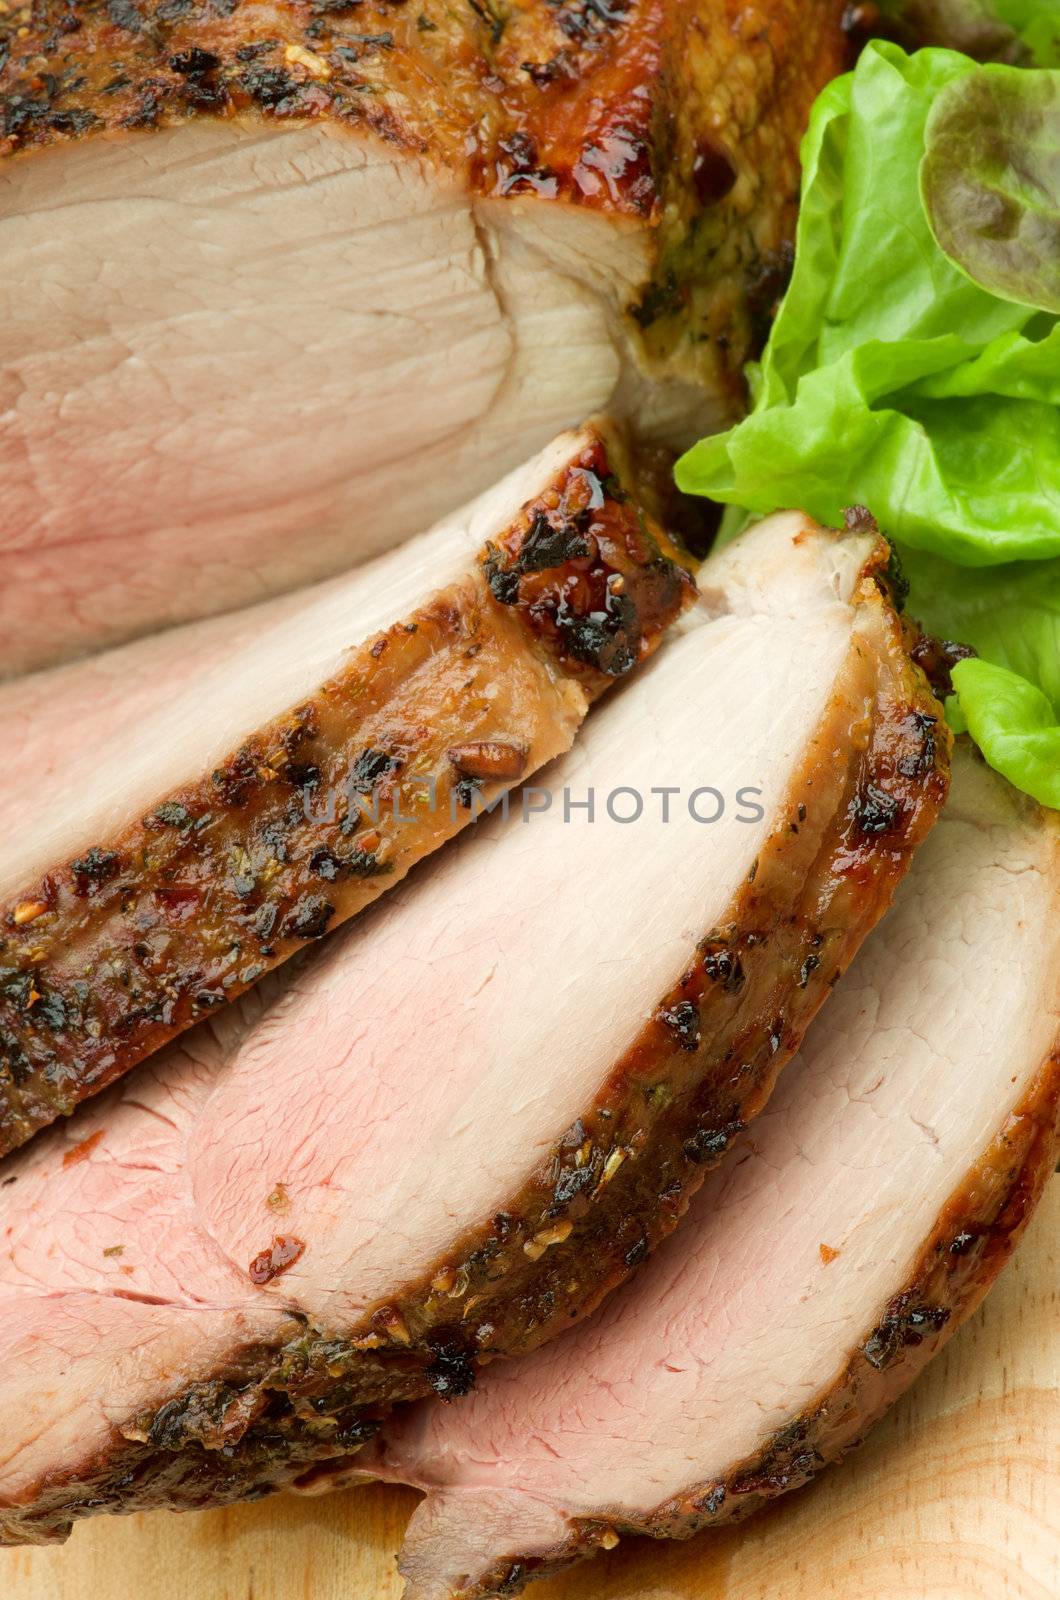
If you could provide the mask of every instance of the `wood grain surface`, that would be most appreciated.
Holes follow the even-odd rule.
[[[977,1316],[958,1334],[922,1380],[847,1463],[750,1523],[679,1546],[630,1541],[611,1554],[528,1592],[533,1600],[1056,1600],[1060,1593],[1060,1319],[1057,1290],[1060,1249],[1060,1180],[1054,1180],[1018,1254]],[[65,1547],[0,1552],[1,1600],[398,1600],[401,1590],[393,1559],[416,1496],[409,1492],[370,1488],[307,1501],[284,1499],[194,1516],[146,1515],[84,1523]]]

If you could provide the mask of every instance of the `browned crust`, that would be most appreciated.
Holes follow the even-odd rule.
[[[657,148],[705,110],[686,96],[717,91],[728,67],[740,57],[747,88],[728,87],[731,133],[748,135],[765,112],[789,147],[796,147],[816,89],[848,59],[838,0],[698,0],[689,6],[670,0],[476,0],[458,6],[385,0],[74,0],[14,1],[0,16],[0,106],[5,154],[106,133],[127,133],[204,118],[258,117],[272,123],[334,118],[462,172],[485,195],[535,194],[647,217],[658,212],[671,149]],[[794,104],[767,105],[778,62],[805,81]],[[713,144],[716,171],[696,175],[707,201],[734,179],[724,168],[726,152]],[[702,57],[695,76],[687,75],[689,48]]]
[[[827,713],[774,831],[722,924],[708,931],[695,962],[680,978],[585,1112],[491,1225],[468,1232],[452,1253],[338,1339],[304,1328],[281,1349],[245,1351],[230,1371],[176,1393],[160,1410],[129,1422],[111,1448],[76,1477],[34,1495],[32,1507],[0,1516],[0,1531],[9,1542],[62,1538],[73,1519],[93,1511],[220,1502],[324,1475],[344,1465],[386,1405],[434,1389],[445,1396],[464,1393],[482,1359],[531,1349],[595,1307],[675,1225],[704,1174],[766,1100],[780,1066],[795,1052],[812,1017],[886,906],[915,849],[933,823],[947,791],[949,742],[938,704],[908,654],[910,643],[881,581],[889,552],[880,539],[858,588],[864,626],[855,688]]]
[[[0,157],[100,136],[145,138],[151,129],[208,117],[283,126],[328,120],[429,160],[482,197],[559,201],[647,222],[654,263],[634,314],[644,333],[645,353],[728,388],[735,409],[742,401],[741,365],[763,330],[788,266],[799,183],[798,149],[817,90],[851,62],[842,0],[380,0],[32,0],[27,6],[12,0],[0,17]]]
[[[514,782],[568,748],[590,700],[652,653],[663,631],[693,596],[694,585],[673,547],[624,486],[621,447],[593,431],[582,449],[459,582],[354,651],[342,670],[305,701],[257,732],[211,774],[160,799],[148,816],[49,872],[0,910],[0,1155],[105,1086],[302,947],[362,909]],[[491,753],[465,748],[481,742],[505,745]]]
[[[570,1538],[553,1550],[501,1560],[472,1585],[454,1593],[453,1600],[485,1600],[488,1596],[517,1594],[526,1585],[613,1545],[615,1534],[681,1539],[750,1515],[773,1498],[801,1486],[860,1443],[870,1428],[908,1387],[983,1299],[1015,1248],[1060,1157],[1060,1039],[1023,1098],[941,1213],[907,1285],[891,1298],[879,1323],[865,1334],[839,1379],[756,1453],[719,1480],[699,1484],[640,1519],[578,1519]]]

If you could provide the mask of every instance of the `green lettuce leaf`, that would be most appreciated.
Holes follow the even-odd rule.
[[[933,633],[973,646],[981,659],[958,665],[953,675],[958,694],[947,704],[947,716],[956,733],[969,729],[991,764],[1017,786],[1047,804],[1060,807],[1060,608],[1060,562],[1018,563],[986,569],[959,568],[936,557],[906,550],[903,563],[911,588],[911,604],[924,626]]]
[[[1033,61],[1040,66],[1060,66],[1060,8],[1055,0],[988,0],[1000,20],[1012,28],[1026,47]]]
[[[1042,690],[1053,704],[1060,708],[1060,563],[1015,563],[990,569],[959,568],[938,558],[906,550],[902,561],[915,601],[916,615],[929,632],[973,646],[981,657],[1022,676]]]
[[[995,296],[975,283],[937,246],[921,201],[919,170],[928,115],[940,91],[968,75],[994,72],[950,51],[926,50],[910,58],[893,45],[878,43],[866,48],[856,72],[832,83],[819,98],[803,148],[804,183],[793,276],[759,368],[750,374],[755,402],[751,415],[733,431],[703,440],[677,463],[679,487],[764,514],[779,505],[799,504],[822,520],[834,522],[853,499],[870,505],[895,539],[977,564],[1060,555],[1060,422],[1060,339],[1056,319]],[[1047,516],[1028,497],[1048,502]],[[959,397],[963,406],[932,404]]]
[[[950,50],[928,49],[909,57],[892,44],[877,41],[865,49],[855,72],[830,84],[818,99],[803,146],[803,191],[793,276],[760,364],[749,369],[753,408],[742,424],[694,446],[676,465],[678,486],[727,504],[720,537],[729,538],[753,515],[795,505],[834,525],[850,503],[867,504],[896,543],[912,579],[910,606],[935,633],[975,645],[983,660],[956,675],[961,712],[989,761],[1038,798],[1055,793],[1042,775],[1060,748],[1060,654],[1060,319],[1006,292],[963,245],[967,227],[957,215],[959,265],[936,240],[921,195],[921,167],[934,108],[948,97],[981,96],[981,83],[1004,74],[1006,105],[1043,104],[1043,73],[982,66]],[[1015,250],[1009,268],[1032,277],[1046,258]],[[1006,135],[1018,136],[1005,114]]]
[[[990,764],[1018,787],[1049,807],[1060,808],[1060,729],[1052,703],[1038,688],[1016,673],[978,658],[959,662],[952,673],[960,709],[971,736],[987,756]]]

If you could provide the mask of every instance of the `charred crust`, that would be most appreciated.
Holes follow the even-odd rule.
[[[561,493],[544,496],[525,507],[519,524],[502,540],[488,547],[481,566],[494,599],[503,606],[517,610],[531,628],[557,652],[567,671],[583,679],[590,694],[601,692],[608,682],[626,675],[642,657],[647,643],[658,637],[660,621],[684,605],[695,588],[675,549],[623,491],[600,443],[586,449],[568,475]]]
[[[696,1130],[683,1144],[683,1152],[687,1159],[696,1165],[709,1166],[717,1164],[735,1139],[744,1130],[745,1124],[736,1118],[722,1127],[707,1126]]]
[[[592,548],[586,535],[574,520],[556,527],[543,512],[536,512],[510,571],[519,575],[542,571],[591,556]],[[601,491],[597,507],[604,505],[604,497]]]
[[[84,856],[73,861],[70,869],[74,882],[74,892],[81,897],[90,897],[98,893],[102,886],[117,876],[121,867],[121,858],[118,852],[93,846]]]
[[[843,513],[844,525],[847,532],[858,535],[869,535],[886,547],[886,562],[876,561],[876,579],[899,613],[903,610],[909,591],[910,586],[895,545],[886,535],[882,534],[874,517],[869,509],[862,505],[846,507]]]
[[[908,729],[910,752],[898,758],[897,769],[902,778],[915,779],[930,772],[936,760],[937,743],[936,728],[938,718],[923,711],[915,710],[909,712],[909,725]],[[932,687],[938,693],[937,687],[933,682]]]
[[[281,929],[282,937],[303,940],[315,940],[324,936],[335,913],[335,905],[320,896],[304,895],[297,900],[284,920]]]
[[[442,1335],[434,1340],[434,1356],[425,1369],[425,1378],[434,1394],[446,1402],[463,1397],[474,1389],[476,1378],[475,1352],[467,1350],[456,1336]]]
[[[852,820],[858,831],[867,835],[889,834],[899,826],[901,814],[901,801],[874,782],[870,781],[855,795],[852,806]],[[924,761],[923,747],[915,759],[917,766]]]
[[[703,969],[710,982],[721,984],[727,993],[736,994],[746,980],[738,951],[716,937],[711,937],[701,944]],[[754,872],[748,881],[753,882]]]
[[[889,557],[884,576],[897,610],[903,610],[910,591],[910,582],[905,572],[896,546],[888,539]]]
[[[259,120],[270,126],[325,121],[438,163],[482,196],[564,203],[644,220],[651,249],[650,279],[629,312],[649,363],[670,362],[679,376],[715,388],[735,420],[746,399],[742,366],[764,341],[794,234],[799,176],[798,148],[816,92],[849,63],[853,52],[841,26],[844,0],[774,0],[767,11],[728,21],[719,5],[675,6],[665,0],[537,0],[517,7],[481,0],[460,7],[395,5],[387,0],[298,0],[268,11],[252,0],[41,0],[0,13],[0,157],[23,154],[59,141],[178,126],[192,118]]]
[[[660,202],[655,169],[657,96],[663,61],[657,8],[623,0],[553,0],[522,15],[489,0],[471,0],[465,12],[428,14],[377,0],[296,0],[285,13],[269,16],[270,36],[260,37],[259,11],[247,0],[89,0],[71,15],[65,0],[38,0],[28,28],[5,22],[0,39],[7,60],[5,133],[17,149],[72,131],[70,118],[87,117],[105,126],[128,127],[153,99],[156,119],[177,121],[191,109],[223,115],[233,104],[251,106],[268,117],[331,117],[418,150],[438,145],[451,162],[469,167],[471,180],[483,193],[530,193],[651,216]],[[597,96],[610,115],[588,120],[584,137],[571,143],[545,94],[553,87]],[[726,197],[737,176],[719,145],[712,161],[697,168],[697,187],[709,187],[714,203]],[[490,140],[479,130],[467,155],[473,101],[487,79],[501,113]],[[392,54],[399,62],[396,91],[376,65],[379,54]],[[100,119],[90,109],[103,94],[112,101]],[[403,87],[414,73],[418,96]]]
[[[461,810],[470,811],[478,804],[484,791],[482,782],[478,778],[468,777],[462,777],[455,782],[452,789],[453,798]]]
[[[620,447],[592,434],[591,442],[515,520],[497,548],[503,563],[523,564],[514,580],[528,591],[511,606],[497,606],[473,563],[466,578],[382,635],[354,653],[346,667],[314,695],[249,738],[199,783],[169,796],[114,840],[99,840],[0,911],[0,1153],[11,1149],[278,964],[368,904],[416,860],[522,777],[534,752],[557,753],[557,725],[568,727],[571,679],[585,698],[603,692],[609,675],[571,655],[555,616],[559,597],[575,610],[620,578],[636,614],[621,640],[631,659],[645,659],[695,590],[666,539],[621,487]],[[520,723],[511,732],[494,724],[489,695],[468,712],[468,687],[512,680],[517,673]],[[436,723],[423,724],[421,699],[425,679],[453,710]],[[424,807],[424,774],[438,784],[435,801]],[[185,74],[207,69],[191,54],[180,65]],[[563,560],[554,568],[540,565],[552,548]],[[551,547],[544,526],[561,530],[561,543]],[[586,554],[567,559],[573,537]]]
[[[951,1313],[947,1307],[926,1304],[914,1294],[906,1292],[892,1299],[882,1320],[863,1343],[861,1351],[865,1359],[880,1371],[896,1361],[905,1347],[919,1345],[932,1333],[938,1333],[949,1320]]]
[[[914,652],[914,657],[938,696],[943,699],[953,692],[952,671],[959,662],[977,656],[973,647],[946,640],[941,640],[929,634],[923,634],[917,642]]]
[[[689,1000],[680,1000],[660,1012],[660,1021],[671,1032],[681,1049],[693,1052],[697,1050],[701,1041],[698,1007]]]

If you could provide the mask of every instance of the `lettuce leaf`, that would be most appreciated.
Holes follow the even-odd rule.
[[[987,756],[992,766],[1044,805],[1060,809],[1060,731],[1053,706],[1044,693],[1022,676],[981,659],[968,659],[957,664],[952,675],[961,711],[970,734]]]
[[[760,364],[749,369],[753,410],[735,429],[697,443],[676,465],[678,486],[728,504],[721,537],[729,537],[752,514],[797,505],[824,522],[839,523],[845,505],[866,503],[895,542],[912,578],[910,606],[934,632],[975,645],[983,659],[955,680],[963,717],[989,760],[1029,793],[1060,797],[1042,773],[1060,754],[1060,649],[1060,318],[1012,296],[1012,271],[1029,281],[1056,265],[1046,254],[1013,250],[1004,295],[966,244],[969,228],[956,213],[954,260],[933,233],[921,195],[921,172],[933,110],[947,96],[981,105],[985,81],[992,115],[1004,136],[1006,170],[1020,170],[1020,142],[1030,128],[1042,154],[1042,104],[1049,103],[1047,143],[1056,144],[1055,75],[979,65],[954,51],[929,48],[909,57],[895,45],[877,41],[865,49],[855,72],[830,84],[818,99],[803,146],[803,191],[793,276]],[[1034,204],[1049,208],[1060,173],[1038,159]],[[1018,209],[1029,198],[1013,180],[1009,198]],[[997,73],[1013,80],[998,97],[990,87]]]
[[[999,19],[1013,29],[1028,51],[1033,61],[1040,66],[1060,66],[1060,11],[1055,0],[987,0]]]
[[[1060,66],[1060,19],[1056,0],[881,0],[883,15],[898,22],[904,32],[921,45],[942,45],[964,52],[979,61],[1003,61],[1018,65]]]
[[[942,251],[977,283],[1002,298],[1060,314],[1060,72],[1023,72],[1016,68],[998,66],[957,79],[940,92],[928,116],[920,173],[922,198],[932,232]]]
[[[946,708],[954,731],[969,731],[994,767],[1041,802],[1060,808],[1060,583],[1060,561],[1017,563],[988,569],[958,568],[936,557],[906,551],[904,565],[917,615],[929,631],[975,647],[981,659],[960,663],[953,673],[956,695]]]
[[[937,558],[906,550],[903,565],[915,599],[917,615],[927,629],[938,636],[957,640],[974,647],[982,658],[1011,670],[1040,688],[1054,705],[1060,707],[1060,563],[1015,563],[990,569],[959,568]]]

